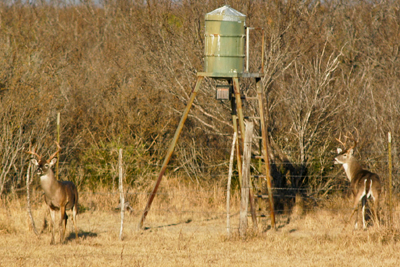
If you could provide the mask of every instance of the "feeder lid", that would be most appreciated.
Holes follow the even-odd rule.
[[[230,21],[236,21],[240,22],[242,20],[244,21],[246,17],[247,16],[243,14],[227,5],[224,6],[219,8],[206,14],[205,17],[206,20],[211,20]]]

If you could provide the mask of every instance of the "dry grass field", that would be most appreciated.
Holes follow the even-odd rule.
[[[75,239],[71,221],[68,223],[65,244],[50,245],[50,233],[46,229],[38,238],[30,228],[25,197],[2,200],[0,211],[0,266],[253,266],[346,266],[400,266],[400,223],[400,210],[396,207],[393,230],[384,225],[379,228],[371,226],[367,231],[360,230],[354,231],[352,225],[346,224],[350,211],[350,201],[341,197],[335,197],[309,207],[305,206],[303,214],[288,212],[277,215],[277,231],[269,229],[269,220],[265,219],[259,223],[259,230],[252,230],[250,217],[248,236],[243,239],[238,236],[239,204],[237,194],[233,196],[231,210],[231,237],[227,238],[225,204],[225,191],[221,186],[205,189],[198,186],[183,186],[173,180],[165,180],[160,191],[145,222],[145,229],[137,232],[137,224],[146,200],[146,194],[139,194],[127,198],[133,206],[133,212],[125,214],[123,241],[119,241],[120,212],[114,209],[118,203],[118,194],[98,193],[81,193],[81,207],[85,208],[78,217],[79,241]],[[32,211],[37,229],[41,227],[43,218],[46,214],[39,191],[32,196]]]
[[[400,162],[399,158],[400,122],[400,1],[307,1],[285,0],[255,1],[232,0],[228,1],[124,0],[35,0],[31,6],[27,0],[0,0],[0,266],[267,266],[400,266]],[[246,25],[256,29],[249,36],[249,73],[260,73],[261,84],[243,74],[239,87],[243,116],[257,118],[260,114],[257,102],[248,101],[261,86],[271,169],[274,185],[286,192],[301,185],[314,191],[293,207],[288,203],[277,202],[276,229],[271,229],[267,211],[255,230],[249,216],[249,228],[245,239],[239,236],[239,190],[232,190],[231,213],[231,236],[227,237],[226,216],[226,183],[227,161],[233,130],[232,102],[215,100],[217,86],[228,83],[225,78],[205,77],[196,94],[193,87],[204,70],[205,46],[205,15],[227,2],[236,10],[246,15]],[[25,195],[29,156],[22,151],[35,147],[44,158],[54,153],[56,136],[63,149],[59,158],[61,178],[73,180],[79,191],[78,237],[74,234],[71,219],[67,226],[66,243],[51,245],[49,227],[42,227],[47,214],[37,176],[32,178],[31,209],[36,228],[43,231],[38,237],[32,228]],[[394,206],[393,224],[389,225],[385,195],[381,202],[381,227],[370,225],[367,230],[356,230],[348,223],[352,203],[341,190],[347,181],[343,170],[333,166],[333,151],[338,145],[335,139],[347,133],[359,136],[356,156],[366,168],[381,175],[383,186],[393,185],[397,194]],[[143,228],[138,230],[137,225],[156,176],[175,134],[183,112],[190,102],[191,96],[197,95],[165,173],[179,178],[164,177]],[[124,175],[127,187],[126,199],[133,209],[124,219],[123,240],[119,239],[120,225],[119,196],[117,189],[111,190],[118,175],[118,149],[123,149]],[[393,181],[388,180],[389,166],[393,168]],[[254,151],[263,146],[255,139]],[[390,148],[387,139],[390,131],[393,138]],[[78,5],[68,5],[63,2],[83,2]]]

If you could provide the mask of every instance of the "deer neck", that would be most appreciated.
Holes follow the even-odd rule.
[[[53,195],[56,190],[59,186],[58,182],[55,178],[54,174],[50,169],[48,172],[40,177],[41,186],[47,196]]]
[[[343,164],[344,169],[349,180],[352,182],[354,177],[355,177],[357,173],[361,171],[362,169],[361,165],[358,163],[356,159],[353,158],[348,161],[348,162]]]

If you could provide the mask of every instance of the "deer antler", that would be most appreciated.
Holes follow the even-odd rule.
[[[61,150],[62,149],[57,141],[55,141],[56,144],[58,149],[57,150],[55,153],[53,153],[47,161],[49,164],[50,162]]]
[[[340,138],[335,138],[344,148],[345,150],[346,148],[346,143],[345,145],[346,139],[343,143],[341,140],[341,131],[339,137]],[[347,136],[344,137],[347,139]]]
[[[358,144],[359,134],[358,129],[354,127],[357,133],[357,141],[354,137],[353,134],[349,133],[351,134],[351,137],[345,136],[345,137],[354,142],[354,145],[349,149],[354,149],[357,145]]]
[[[24,151],[25,153],[30,154],[37,157],[37,158],[40,162],[42,157],[38,154],[35,152],[35,146],[32,150],[31,148],[31,144],[29,145],[29,149],[28,151]]]

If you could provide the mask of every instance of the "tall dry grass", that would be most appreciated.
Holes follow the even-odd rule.
[[[132,191],[126,197],[133,209],[131,213],[127,212],[124,223],[123,241],[119,241],[120,212],[114,208],[118,205],[118,195],[107,191],[80,193],[81,212],[78,217],[79,239],[77,243],[70,223],[67,228],[67,243],[50,246],[50,235],[47,229],[37,238],[30,228],[25,197],[15,197],[2,200],[0,212],[0,253],[2,257],[0,266],[137,266],[264,266],[268,264],[282,266],[398,266],[400,243],[400,208],[396,202],[393,224],[390,228],[384,215],[381,228],[370,226],[367,231],[355,230],[348,220],[350,213],[350,200],[339,195],[323,200],[314,201],[304,200],[302,209],[294,215],[290,209],[283,213],[277,214],[277,231],[269,229],[269,218],[260,218],[258,230],[253,230],[250,216],[248,233],[245,239],[240,238],[237,231],[238,225],[239,198],[235,191],[232,195],[231,218],[231,237],[227,238],[225,207],[226,209],[225,189],[223,185],[207,187],[192,183],[183,183],[177,178],[165,177],[162,183],[145,223],[145,230],[137,231],[137,223],[149,195]],[[37,227],[40,227],[46,212],[41,199],[41,191],[36,191],[32,198],[32,211]],[[382,213],[386,212],[383,206]]]

